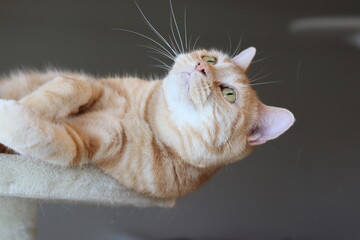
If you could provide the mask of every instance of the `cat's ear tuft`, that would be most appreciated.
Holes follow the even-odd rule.
[[[256,53],[256,49],[253,47],[249,47],[241,52],[236,56],[233,59],[238,65],[246,71],[247,71],[250,65],[250,64],[254,57]]]
[[[295,120],[294,116],[289,110],[282,108],[275,107],[263,105],[261,107],[260,118],[258,121],[256,126],[250,135],[248,139],[249,145],[253,146],[260,145],[268,141],[276,138],[290,128],[293,124]]]

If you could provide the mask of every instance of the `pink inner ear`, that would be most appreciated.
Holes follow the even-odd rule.
[[[295,120],[294,116],[288,109],[274,107],[263,105],[260,115],[260,120],[254,132],[249,136],[248,140],[250,145],[259,145],[278,137],[292,126]]]
[[[250,64],[254,57],[256,53],[256,49],[253,47],[249,47],[241,52],[236,56],[233,59],[237,64],[238,65],[246,71],[249,67]]]

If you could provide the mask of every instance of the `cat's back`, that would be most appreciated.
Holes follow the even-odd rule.
[[[11,72],[10,74],[4,75],[0,77],[0,98],[5,99],[11,99],[18,100],[24,96],[25,96],[39,88],[43,84],[60,75],[68,73],[69,72],[63,72],[54,70],[44,71],[28,70],[24,71],[20,70],[16,70]]]

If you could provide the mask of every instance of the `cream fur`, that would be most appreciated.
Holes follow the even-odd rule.
[[[289,128],[295,122],[292,113],[284,110],[281,118],[274,117],[278,109],[265,107],[257,97],[246,75],[247,70],[256,52],[255,48],[249,48],[233,58],[216,50],[200,50],[176,56],[174,64],[164,80],[148,81],[136,78],[121,77],[96,79],[81,73],[55,72],[54,71],[17,73],[0,82],[0,151],[18,153],[24,156],[0,156],[0,196],[52,200],[64,200],[122,205],[129,204],[140,206],[173,206],[174,199],[194,191],[207,181],[217,170],[226,164],[239,160],[248,155],[254,147],[278,136]],[[31,239],[33,211],[25,209],[33,203],[17,200],[19,204],[11,205],[11,200],[2,198],[8,212],[3,205],[0,214],[0,223],[9,223],[6,229],[0,224],[0,236],[6,240]],[[237,101],[229,101],[222,89],[231,89]],[[15,221],[19,221],[18,228],[11,235],[4,235]],[[168,200],[150,199],[139,193]],[[64,166],[63,168],[48,165],[45,161]],[[103,171],[86,165],[88,163],[95,165]],[[213,61],[207,61],[205,57],[213,57]],[[70,165],[79,166],[73,169]],[[269,119],[277,121],[264,121]]]
[[[21,74],[12,76],[1,81],[0,102],[0,143],[15,152],[63,166],[90,164],[95,165],[127,187],[141,193],[154,197],[168,199],[177,198],[196,190],[202,185],[220,168],[226,164],[239,160],[251,153],[255,146],[277,137],[291,126],[295,119],[289,111],[283,111],[282,117],[274,117],[278,111],[274,108],[265,107],[257,97],[246,74],[247,69],[255,53],[255,48],[250,48],[234,58],[215,50],[199,50],[177,56],[168,74],[163,80],[148,81],[144,79],[126,77],[96,78],[80,73],[52,72],[30,72],[24,75],[35,85],[25,89],[18,84],[24,81]],[[224,89],[232,90],[235,101],[229,102],[223,94]],[[275,119],[269,124],[262,124],[265,119]],[[205,61],[205,56],[213,58],[213,63]],[[44,82],[44,75],[49,79]]]

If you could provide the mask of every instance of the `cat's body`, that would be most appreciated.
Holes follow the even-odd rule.
[[[197,189],[222,166],[242,158],[249,154],[255,146],[276,137],[289,128],[293,122],[293,115],[286,110],[264,106],[257,98],[249,83],[245,72],[255,53],[245,51],[236,58],[232,59],[220,52],[203,50],[178,56],[172,69],[164,80],[154,80],[150,81],[128,77],[101,78],[95,79],[84,74],[58,71],[34,72],[18,72],[0,81],[0,142],[9,148],[0,145],[0,152],[9,152],[13,150],[18,153],[31,156],[63,166],[91,163],[99,167],[106,173],[114,177],[122,184],[137,191],[153,197],[164,198],[177,198]],[[224,88],[237,96],[234,102],[224,101]],[[216,57],[217,65],[204,60],[204,55]]]

